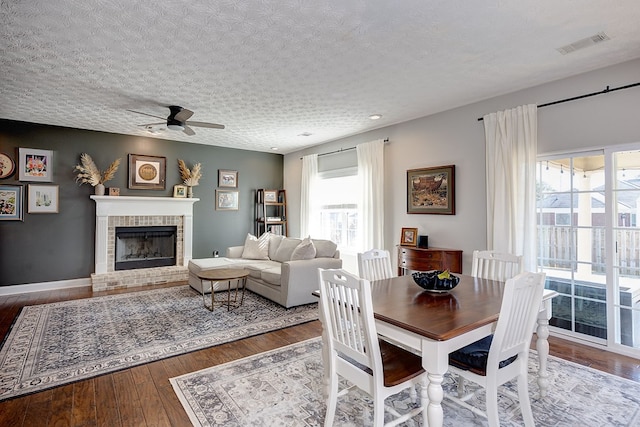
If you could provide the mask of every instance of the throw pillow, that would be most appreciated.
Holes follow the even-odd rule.
[[[291,260],[307,260],[312,259],[316,257],[316,249],[313,243],[309,237],[303,239],[301,243],[295,248],[291,256]]]
[[[243,249],[242,258],[249,259],[256,259],[258,260],[269,259],[268,253],[269,247],[269,232],[264,233],[258,238],[255,236],[248,233]]]
[[[300,244],[301,240],[293,238],[284,238],[280,244],[274,258],[271,259],[278,262],[286,262],[291,260],[291,256],[296,247]]]
[[[312,243],[313,242],[316,249],[316,257],[320,258],[321,257],[326,257],[333,258],[337,249],[337,244],[330,240],[318,239],[312,239]]]
[[[284,240],[285,236],[271,233],[270,239],[269,242],[269,259],[274,260],[276,256],[277,250],[279,247],[282,241]]]

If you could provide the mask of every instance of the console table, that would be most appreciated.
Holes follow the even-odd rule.
[[[432,247],[433,248],[423,248],[403,246],[398,246],[398,275],[404,275],[409,270],[419,271],[442,270],[448,270],[453,273],[462,273],[462,250],[449,249]]]

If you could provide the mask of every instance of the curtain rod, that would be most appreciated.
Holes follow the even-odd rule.
[[[640,82],[636,83],[611,89],[608,85],[604,90],[600,91],[569,98],[564,99],[543,104],[536,106],[539,108],[576,100],[607,93],[630,88],[637,86],[640,86]],[[483,117],[476,119],[479,121],[483,121]]]
[[[356,147],[351,147],[347,148],[341,148],[341,149],[325,153],[318,154],[318,157],[327,155],[334,154],[346,151],[350,151],[356,149]],[[387,138],[382,141],[385,143],[389,142],[389,138]],[[303,159],[303,157],[299,158],[302,159]]]

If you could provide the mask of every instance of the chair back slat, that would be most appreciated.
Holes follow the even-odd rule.
[[[517,354],[526,358],[531,340],[531,331],[533,330],[542,300],[546,274],[542,273],[530,273],[526,272],[506,281],[500,313],[494,334],[487,365],[487,375],[490,375],[490,369],[497,370],[499,362]]]
[[[473,253],[472,270],[471,275],[475,277],[493,280],[497,280],[503,282],[523,272],[523,257],[519,255],[515,255],[506,253],[502,253],[494,251],[483,251],[475,250]]]
[[[362,253],[358,253],[358,264],[359,276],[369,281],[381,280],[390,278],[394,276],[392,269],[389,250],[373,249]]]
[[[323,316],[324,327],[328,334],[330,348],[339,352],[376,372],[381,372],[381,362],[379,345],[375,327],[371,297],[371,285],[367,280],[356,277],[341,269],[319,269],[321,305]],[[379,369],[374,369],[377,365]]]

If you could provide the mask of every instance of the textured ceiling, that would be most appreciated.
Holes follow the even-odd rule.
[[[277,147],[283,153],[434,113],[506,93],[640,57],[640,3],[636,0],[480,0],[472,1],[378,0],[277,1],[255,0],[162,0],[0,0],[0,118],[260,151]],[[191,120],[225,124],[225,130],[196,128],[194,137],[156,125],[152,134],[140,124],[163,121],[126,111],[130,109],[166,118],[169,105],[180,105],[195,112]],[[555,49],[603,31],[612,40],[563,56]],[[367,117],[376,112],[384,117],[374,122]]]

